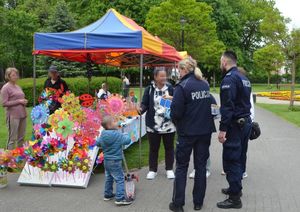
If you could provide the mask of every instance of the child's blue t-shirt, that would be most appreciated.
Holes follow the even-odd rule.
[[[104,155],[104,159],[107,160],[122,160],[122,149],[123,145],[127,145],[130,144],[131,140],[127,134],[123,134],[116,130],[103,130],[100,137],[96,140],[96,145],[102,147]]]

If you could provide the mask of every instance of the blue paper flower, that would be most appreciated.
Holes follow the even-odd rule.
[[[49,115],[49,111],[48,107],[44,106],[46,105],[41,104],[41,105],[36,106],[32,109],[31,116],[32,122],[35,124],[42,124],[47,122]]]

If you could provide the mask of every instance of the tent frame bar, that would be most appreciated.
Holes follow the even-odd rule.
[[[33,104],[35,107],[36,103],[36,55],[34,55],[33,60],[33,88],[34,86],[33,91]]]
[[[139,94],[140,101],[139,101],[141,106],[142,99],[143,93],[142,95],[143,87],[143,65],[144,67],[143,60],[143,56],[145,55],[141,54],[140,55],[140,96]],[[141,137],[142,133],[142,114],[140,114],[140,118],[139,135],[139,169],[141,169],[142,163],[141,165],[142,154],[141,156],[142,146],[142,135]]]

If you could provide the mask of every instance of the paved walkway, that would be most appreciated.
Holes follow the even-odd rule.
[[[300,158],[299,154],[300,146],[300,128],[288,123],[282,119],[275,116],[271,113],[256,107],[256,117],[262,128],[262,135],[259,140],[249,143],[248,165],[247,170],[249,177],[244,180],[243,201],[244,207],[239,211],[244,212],[300,212]],[[166,179],[164,174],[163,165],[160,165],[159,174],[154,181],[148,181],[144,178],[148,169],[146,167],[138,172],[142,180],[137,184],[137,199],[131,206],[119,208],[114,205],[113,202],[106,202],[102,201],[102,197],[104,174],[97,174],[91,177],[90,183],[88,189],[55,188],[51,188],[20,186],[16,183],[18,176],[16,173],[9,176],[9,186],[5,189],[0,190],[0,212],[13,212],[17,211],[28,212],[52,211],[77,212],[85,211],[94,212],[108,211],[153,212],[168,211],[168,205],[171,199],[172,187],[172,181]],[[211,212],[224,211],[216,208],[216,202],[224,199],[226,197],[220,193],[220,189],[227,186],[225,178],[220,175],[221,171],[221,145],[216,141],[216,133],[213,137],[211,149],[211,157],[212,163],[211,170],[212,174],[208,181],[207,191],[203,211],[206,212]],[[186,191],[186,202],[185,211],[193,211],[192,206],[192,198],[191,194],[193,181],[189,179]],[[238,210],[226,210],[229,211],[236,211]]]

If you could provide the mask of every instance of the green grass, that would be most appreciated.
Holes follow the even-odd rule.
[[[286,105],[270,104],[263,104],[259,103],[257,105],[267,110],[268,110],[282,118],[300,127],[300,106],[295,106],[293,111],[288,108],[290,106]]]
[[[1,116],[0,123],[0,148],[5,148],[7,143],[8,134],[8,130],[6,124],[6,117],[4,108],[1,105],[0,110],[0,118]],[[27,118],[27,123],[26,134],[25,138],[26,140],[30,140],[32,131],[32,123],[30,119],[31,118]],[[30,107],[28,108],[27,109],[28,117],[30,117],[30,115],[32,108]]]

